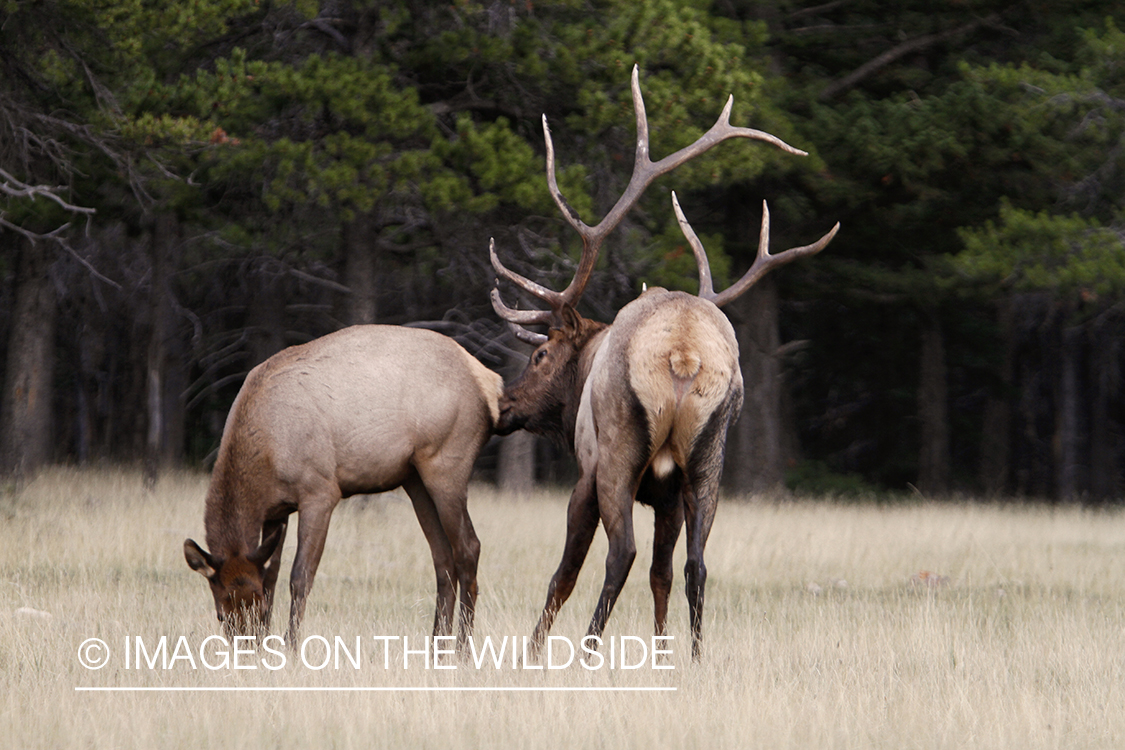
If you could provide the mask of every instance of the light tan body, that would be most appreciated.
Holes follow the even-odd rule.
[[[433,553],[438,589],[435,634],[451,631],[456,590],[461,588],[462,637],[471,628],[479,547],[467,510],[467,485],[475,459],[496,423],[502,380],[451,339],[429,330],[384,326],[355,326],[279,353],[250,372],[229,413],[206,502],[205,522],[209,556],[201,558],[193,541],[184,544],[189,564],[210,578],[220,619],[235,609],[259,606],[261,620],[267,625],[288,516],[298,512],[298,545],[291,577],[290,640],[294,640],[323,549],[331,514],[341,497],[405,487]]]

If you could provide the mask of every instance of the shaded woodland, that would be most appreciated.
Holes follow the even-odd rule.
[[[709,250],[719,286],[740,275],[754,258],[762,199],[770,201],[774,249],[810,242],[840,220],[842,231],[824,253],[779,270],[726,310],[738,332],[747,396],[743,416],[731,432],[725,481],[738,492],[789,487],[840,494],[876,490],[1115,502],[1125,493],[1125,17],[1119,2],[965,2],[593,0],[493,2],[177,0],[165,3],[8,2],[0,18],[0,471],[24,477],[46,462],[143,464],[150,478],[166,467],[207,464],[217,447],[225,415],[248,370],[280,349],[355,323],[422,325],[445,332],[507,378],[521,370],[528,352],[492,314],[488,242],[493,236],[507,266],[556,289],[570,279],[581,248],[546,192],[541,115],[551,122],[562,190],[588,224],[614,204],[630,173],[634,141],[628,70],[639,64],[656,157],[698,138],[734,94],[733,123],[771,132],[811,154],[800,159],[754,143],[727,143],[658,181],[608,242],[581,305],[583,314],[606,322],[646,284],[696,291],[695,264],[667,202],[673,188]],[[571,464],[559,447],[519,434],[491,443],[479,465],[482,476],[513,488],[570,478]]]

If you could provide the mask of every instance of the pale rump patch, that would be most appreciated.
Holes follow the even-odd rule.
[[[659,478],[669,475],[676,465],[685,468],[696,436],[702,432],[709,417],[721,404],[729,392],[734,376],[732,365],[737,362],[737,347],[728,323],[717,309],[709,309],[695,303],[662,305],[640,324],[631,340],[628,358],[630,384],[648,418],[652,469]]]
[[[497,424],[499,417],[499,399],[503,391],[503,380],[501,376],[486,367],[478,360],[459,346],[458,349],[468,362],[469,368],[488,407],[493,427]]]

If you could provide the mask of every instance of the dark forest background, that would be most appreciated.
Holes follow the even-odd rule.
[[[508,334],[489,307],[489,237],[510,267],[558,289],[570,279],[581,245],[557,213],[545,186],[541,114],[551,122],[563,191],[589,224],[613,204],[629,177],[635,137],[628,73],[638,63],[657,158],[697,138],[734,94],[733,124],[768,130],[811,154],[798,159],[759,143],[729,142],[657,182],[608,243],[580,309],[606,322],[647,283],[696,291],[695,268],[667,201],[673,187],[709,250],[720,284],[738,276],[752,261],[763,198],[771,203],[774,250],[812,241],[839,220],[843,230],[825,252],[774,273],[727,310],[739,335],[748,402],[729,444],[726,482],[744,492],[787,485],[811,492],[910,491],[1106,502],[1125,493],[1125,44],[1121,2],[966,0],[788,2],[784,0],[495,0],[486,2],[194,0],[10,0],[0,13],[0,469],[24,477],[44,463],[142,462],[150,476],[176,465],[205,465],[216,449],[226,412],[248,370],[282,348],[357,322],[426,325],[452,335],[487,364],[510,377],[521,369],[528,351]],[[519,435],[490,444],[480,470],[509,487],[567,479],[569,464],[557,447]]]

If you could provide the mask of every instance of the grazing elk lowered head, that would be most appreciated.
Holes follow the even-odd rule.
[[[599,637],[635,557],[631,507],[635,498],[652,505],[656,516],[653,560],[650,572],[656,633],[663,635],[672,576],[672,553],[682,525],[686,525],[688,556],[685,572],[694,657],[699,657],[705,578],[703,550],[713,521],[727,431],[742,407],[743,385],[734,330],[718,308],[739,296],[771,269],[822,250],[838,232],[838,224],[814,244],[769,254],[769,213],[764,203],[757,260],[740,280],[723,292],[715,293],[705,251],[672,195],[673,208],[696,258],[700,275],[699,296],[651,288],[621,310],[610,327],[581,317],[573,310],[592,273],[601,244],[653,180],[724,140],[737,137],[765,141],[793,154],[806,154],[763,132],[729,125],[732,97],[711,129],[694,143],[654,163],[650,158],[647,120],[635,66],[631,90],[636,113],[637,143],[633,175],[619,200],[596,227],[584,224],[558,191],[551,137],[544,118],[548,188],[565,218],[583,239],[583,252],[574,278],[563,292],[552,291],[504,267],[491,244],[489,257],[497,274],[548,304],[549,310],[516,310],[503,303],[497,288],[491,294],[493,307],[521,340],[538,345],[524,373],[506,387],[500,406],[502,428],[561,435],[573,446],[581,472],[568,507],[567,536],[563,558],[549,585],[546,603],[532,640],[541,646],[559,609],[569,595],[600,521],[609,539],[605,581],[588,633]],[[547,335],[526,330],[529,324],[549,324]]]
[[[293,645],[325,543],[332,511],[343,497],[388,491],[400,486],[406,490],[431,550],[437,581],[434,635],[450,634],[460,589],[459,643],[463,646],[471,632],[477,591],[476,575],[480,546],[467,510],[467,486],[476,457],[497,423],[502,380],[451,339],[433,331],[415,328],[369,325],[348,328],[276,354],[250,372],[228,415],[207,496],[204,522],[209,553],[189,538],[183,546],[188,565],[208,578],[218,615],[228,633],[243,634],[267,628],[289,515],[298,513],[298,542],[290,580],[291,603],[287,641]]]
[[[191,539],[185,540],[184,553],[189,567],[207,578],[215,603],[217,616],[227,636],[255,634],[268,628],[270,604],[267,594],[272,592],[276,579],[275,574],[267,587],[271,567],[276,570],[277,561],[271,559],[278,548],[282,535],[281,528],[276,526],[253,551],[235,553],[228,559],[220,559],[208,553]]]

